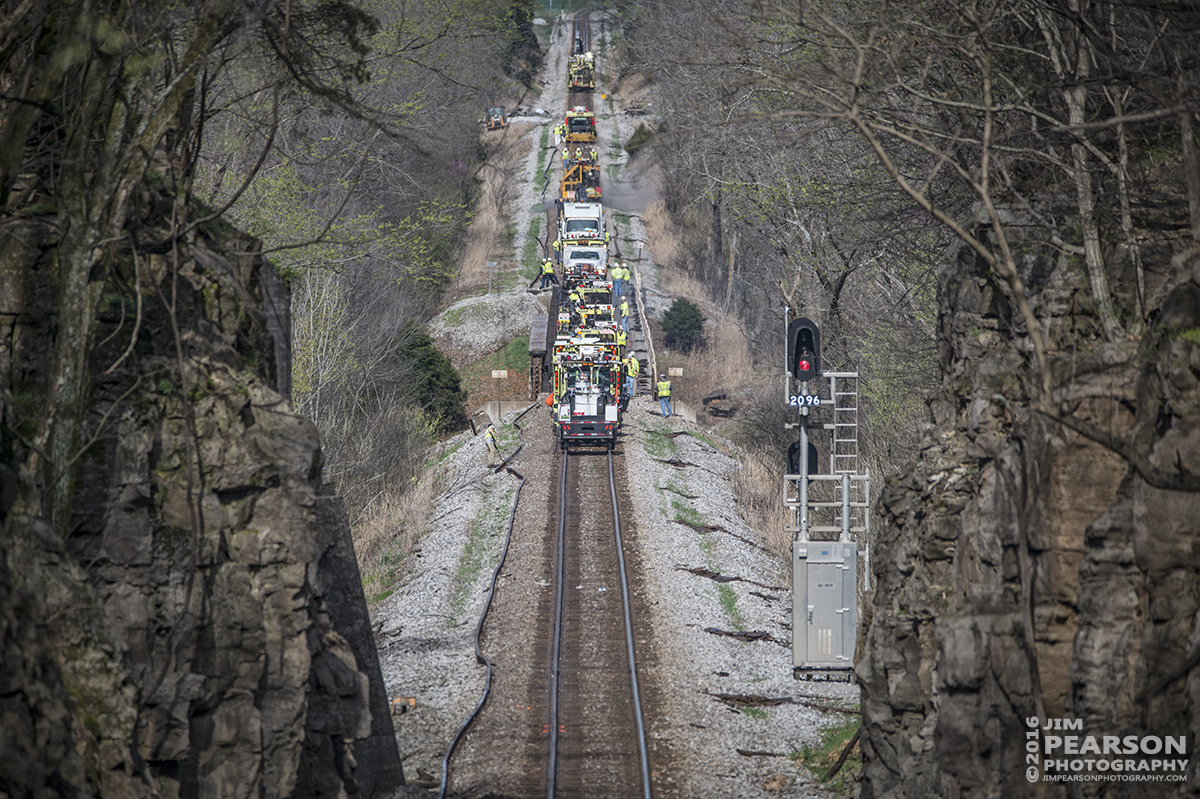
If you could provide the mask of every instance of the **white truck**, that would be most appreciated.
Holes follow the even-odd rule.
[[[583,281],[606,280],[608,266],[608,251],[606,246],[594,244],[577,244],[567,240],[563,249],[563,274],[566,281],[573,284]]]
[[[559,218],[559,238],[565,250],[571,245],[583,245],[588,244],[602,246],[606,245],[606,233],[604,209],[601,203],[563,202],[560,207]]]

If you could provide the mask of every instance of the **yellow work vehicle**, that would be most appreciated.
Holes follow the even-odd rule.
[[[594,61],[592,52],[572,55],[569,65],[568,85],[571,90],[590,89],[595,89],[595,80]]]
[[[600,176],[600,165],[581,160],[574,160],[564,173],[561,183],[561,197],[564,201],[575,202],[597,202],[601,199]]]
[[[597,137],[595,123],[595,113],[582,106],[577,106],[567,112],[565,120],[566,126],[566,142],[597,142]]]

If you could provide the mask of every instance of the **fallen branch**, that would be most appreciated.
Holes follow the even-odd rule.
[[[677,570],[687,571],[694,574],[712,579],[717,582],[722,583],[737,581],[744,582],[769,590],[778,591],[787,591],[785,587],[767,585],[740,577],[723,575],[718,572],[702,567],[687,567],[681,564],[677,564],[673,567]],[[774,601],[775,597],[766,597],[761,594],[755,594]]]
[[[714,532],[723,532],[744,543],[765,552],[770,552],[764,546],[747,538],[718,525],[703,525],[697,524],[681,519],[674,519],[673,521],[687,526],[696,531],[701,533]]]
[[[838,773],[846,761],[851,751],[859,742],[861,735],[862,725],[860,724],[854,735],[843,749],[837,760],[833,765],[830,770],[822,779],[822,781],[828,781]]]
[[[732,707],[767,707],[791,704],[810,708],[825,713],[841,713],[846,715],[861,716],[860,710],[812,702],[802,701],[792,697],[768,697],[760,695],[726,694],[705,691],[706,694],[715,698]]]
[[[769,641],[785,647],[790,647],[790,642],[786,642],[775,638],[765,631],[739,631],[735,632],[722,630],[714,627],[708,627],[703,630],[711,634],[731,637],[743,642],[764,641]]]

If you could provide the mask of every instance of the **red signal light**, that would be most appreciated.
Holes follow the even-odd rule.
[[[806,360],[800,360],[798,363],[798,370],[800,374],[806,374],[812,371],[812,367],[811,362]]]

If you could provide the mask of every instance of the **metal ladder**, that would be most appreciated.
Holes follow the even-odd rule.
[[[858,429],[859,423],[859,376],[857,372],[826,372],[823,376],[829,380],[832,403],[833,422],[831,426],[831,473],[861,475]],[[850,484],[851,522],[852,527],[865,531],[869,523],[869,482],[852,480]]]
[[[832,444],[832,473],[859,474],[858,420],[858,374],[854,372],[828,372],[823,375],[829,379],[831,396],[833,403]]]

